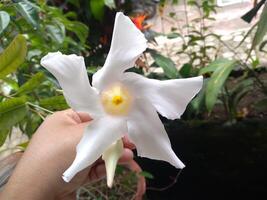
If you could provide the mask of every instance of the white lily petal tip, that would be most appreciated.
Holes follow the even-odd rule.
[[[186,166],[181,162],[180,162],[177,168],[182,169]]]
[[[115,19],[116,18],[127,18],[129,17],[125,16],[123,12],[117,12],[116,15]],[[115,20],[116,22],[116,19]]]
[[[172,150],[170,150],[171,154],[170,155],[170,161],[169,159],[170,164],[171,164],[177,168],[179,169],[183,169],[185,166],[183,163],[176,155]]]
[[[110,146],[102,155],[102,159],[104,160],[106,169],[107,182],[107,186],[110,188],[112,187],[115,174],[117,164],[119,159],[123,152],[123,143],[121,139],[119,139]]]
[[[66,176],[63,174],[62,177],[63,180],[68,183],[69,181],[70,183],[70,179]]]
[[[109,179],[107,182],[107,184],[108,188],[112,188],[113,184],[113,179]]]
[[[50,68],[53,68],[55,61],[58,57],[64,55],[60,52],[58,51],[56,52],[51,52],[49,53],[41,59],[40,64],[49,71],[52,69]],[[51,64],[52,62],[52,66]]]
[[[124,13],[122,12],[118,12],[117,11],[116,18],[120,19],[118,18],[121,18],[121,20],[125,20],[130,22],[133,26],[135,31],[139,33],[140,35],[139,39],[142,41],[143,39],[144,45],[143,50],[144,52],[147,47],[148,47],[147,42],[147,40],[144,35],[141,31],[141,30],[138,29],[128,16],[124,15]],[[115,20],[116,22],[116,19]]]
[[[115,172],[117,163],[115,164],[114,165],[113,170],[112,167],[109,167],[109,169],[107,169],[107,173],[106,171],[107,175],[107,186],[110,188],[112,188],[113,182],[115,176]]]
[[[41,65],[43,65],[44,66],[46,61],[54,57],[54,56],[58,56],[63,54],[62,53],[58,51],[56,52],[50,52],[45,56],[41,59]]]
[[[74,169],[76,169],[73,164],[63,173],[62,178],[63,180],[68,183],[68,181],[69,183],[76,174],[77,172],[78,171]]]
[[[175,168],[179,169],[183,169],[185,166],[182,161],[180,161],[176,156],[175,160],[174,160],[168,162],[173,165]]]

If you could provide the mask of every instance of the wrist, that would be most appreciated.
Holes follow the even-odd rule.
[[[47,176],[48,173],[44,170],[46,166],[44,162],[41,166],[36,164],[41,162],[36,162],[36,160],[40,159],[33,156],[27,156],[25,152],[21,158],[16,166],[7,183],[0,194],[0,199],[19,199],[23,200],[29,199],[40,200],[55,199],[55,192],[54,188],[52,184],[54,180],[51,180],[51,176]]]

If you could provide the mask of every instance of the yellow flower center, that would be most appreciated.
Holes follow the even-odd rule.
[[[112,98],[112,102],[114,105],[118,105],[123,102],[123,100],[122,96],[117,95]]]
[[[126,88],[120,84],[115,84],[110,87],[109,87],[101,93],[101,99],[104,109],[108,114],[115,115],[127,115],[131,107],[132,101],[132,97],[127,88]]]

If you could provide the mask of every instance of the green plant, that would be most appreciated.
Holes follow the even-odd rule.
[[[252,91],[256,88],[261,88],[264,93],[266,93],[266,85],[257,72],[259,66],[259,59],[252,57],[251,52],[259,45],[262,51],[266,42],[260,43],[266,33],[266,4],[259,21],[250,29],[236,48],[232,48],[222,40],[220,35],[214,34],[207,23],[215,20],[211,16],[212,13],[216,13],[217,8],[213,0],[197,1],[184,1],[185,21],[185,25],[181,27],[178,23],[177,27],[172,27],[172,32],[165,35],[170,39],[179,37],[182,42],[182,49],[176,53],[180,56],[186,55],[188,58],[188,62],[182,63],[174,63],[175,68],[179,64],[179,70],[176,76],[184,78],[199,75],[204,75],[206,79],[201,93],[193,100],[184,116],[186,119],[194,117],[212,117],[214,108],[222,107],[226,116],[228,121],[233,122],[240,117],[239,106],[241,101]],[[246,52],[247,56],[246,60],[242,59],[237,56],[232,60],[224,59],[219,56],[222,47],[236,55],[238,48],[242,48],[241,45],[250,34],[253,33],[256,27],[255,35],[252,40],[251,49]],[[188,16],[188,6],[195,8],[198,12],[198,17],[191,19]],[[179,19],[176,13],[170,12],[169,16],[177,21]],[[162,64],[166,77],[170,78],[170,70],[166,71],[164,64]],[[261,109],[265,101],[261,99],[259,104]],[[170,61],[165,61],[165,65],[172,66]],[[233,77],[235,73],[239,73],[241,77]],[[173,77],[176,75],[173,72]],[[237,81],[232,80],[237,79]]]
[[[13,126],[18,126],[25,133],[31,136],[47,114],[49,114],[56,110],[68,108],[61,91],[53,85],[55,84],[54,78],[41,68],[39,63],[42,56],[52,51],[61,51],[67,53],[74,53],[78,54],[85,53],[88,47],[86,44],[89,28],[84,24],[76,20],[77,18],[76,14],[72,12],[64,12],[59,8],[47,5],[44,1],[32,1],[25,0],[17,2],[7,1],[0,3],[0,49],[2,49],[0,56],[0,103],[1,145],[11,130]]]
[[[177,52],[177,54],[184,55],[188,56],[189,60],[186,64],[192,66],[192,68],[199,68],[205,66],[215,59],[216,59],[218,51],[220,50],[220,45],[212,44],[209,43],[208,40],[214,40],[218,42],[220,36],[216,34],[212,33],[210,25],[206,25],[211,21],[216,20],[210,16],[212,13],[216,13],[216,6],[215,1],[211,0],[207,0],[201,1],[189,0],[191,1],[184,1],[184,5],[185,15],[186,24],[182,27],[173,27],[173,31],[172,36],[175,32],[176,36],[181,38],[183,42],[181,50]],[[188,16],[187,5],[197,9],[198,16],[190,20]],[[173,19],[178,20],[176,14],[177,13],[170,13],[170,17],[175,18]],[[215,53],[210,53],[212,51]]]

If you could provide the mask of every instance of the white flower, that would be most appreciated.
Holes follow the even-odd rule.
[[[167,134],[157,112],[169,119],[175,119],[180,118],[190,100],[198,93],[202,86],[203,79],[202,76],[184,79],[162,81],[146,78],[140,75],[124,71],[134,66],[136,60],[147,47],[147,42],[144,36],[135,26],[128,17],[124,16],[123,13],[117,13],[115,22],[111,47],[104,66],[93,75],[92,87],[89,82],[83,57],[74,55],[64,55],[59,52],[54,53],[50,53],[41,59],[41,64],[55,76],[63,90],[65,98],[72,109],[78,112],[87,112],[93,119],[84,132],[84,134],[76,149],[77,153],[74,161],[71,166],[67,169],[63,175],[63,179],[68,182],[80,171],[92,164],[102,155],[106,162],[106,157],[112,157],[112,151],[117,151],[117,156],[113,155],[114,159],[115,165],[119,156],[118,150],[122,146],[120,139],[126,134],[135,145],[139,156],[166,161],[178,168],[182,168],[185,166],[177,157],[173,151]],[[113,180],[109,180],[107,185],[111,186]],[[108,179],[113,179],[112,175],[108,175]],[[114,149],[114,145],[119,147]]]

